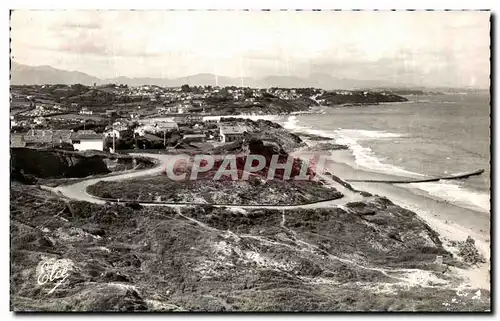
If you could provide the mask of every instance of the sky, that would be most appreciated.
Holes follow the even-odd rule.
[[[81,71],[100,78],[127,77],[161,77],[172,78],[210,72],[221,76],[262,78],[271,75],[313,77],[317,74],[327,74],[333,77],[366,80],[381,80],[413,85],[488,88],[490,69],[490,12],[482,11],[310,11],[51,11],[37,11],[19,10],[11,13],[11,56],[15,62],[34,66],[47,65],[61,69]]]

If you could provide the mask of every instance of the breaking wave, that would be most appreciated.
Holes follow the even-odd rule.
[[[309,127],[299,125],[296,116],[290,116],[283,125],[283,127],[294,132],[304,132],[310,134],[331,138],[335,143],[348,146],[354,157],[355,165],[366,169],[380,172],[413,177],[420,177],[424,175],[404,170],[404,169],[393,165],[382,163],[380,159],[375,155],[371,148],[361,145],[360,142],[376,139],[388,139],[402,137],[403,135],[397,133],[393,133],[381,131],[369,130],[347,129],[340,129],[330,131],[313,129]]]
[[[469,189],[462,186],[460,182],[442,180],[438,182],[418,183],[407,184],[412,188],[417,188],[426,192],[431,195],[456,204],[468,207],[471,205],[476,209],[486,212],[490,212],[490,195],[487,193],[475,191]]]

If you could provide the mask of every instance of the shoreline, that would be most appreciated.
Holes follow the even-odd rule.
[[[450,252],[456,254],[458,250],[450,245],[450,241],[465,241],[469,235],[475,240],[475,244],[478,250],[488,262],[466,269],[451,268],[453,272],[458,274],[466,281],[464,285],[474,288],[482,288],[490,291],[490,277],[489,273],[490,267],[490,214],[469,208],[464,207],[442,200],[416,188],[403,187],[404,184],[371,183],[359,182],[348,182],[355,188],[376,195],[385,196],[395,204],[399,206],[414,212],[434,230],[439,234],[445,248]],[[337,150],[326,152],[330,154],[329,160],[325,165],[325,169],[344,180],[351,179],[374,179],[378,180],[399,179],[406,176],[380,173],[359,168],[350,161],[352,157],[350,150]],[[298,156],[307,158],[310,152],[297,151]]]

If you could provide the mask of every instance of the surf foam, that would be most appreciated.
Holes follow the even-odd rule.
[[[307,126],[301,126],[296,116],[289,116],[287,120],[283,124],[284,128],[294,132],[305,132],[314,135],[331,138],[337,144],[347,145],[354,157],[354,165],[373,171],[396,175],[401,175],[407,177],[420,177],[425,176],[418,173],[411,172],[399,167],[381,162],[370,148],[361,145],[359,141],[367,141],[377,139],[392,139],[404,136],[400,134],[373,130],[345,129],[340,128],[331,131],[312,129]]]
[[[360,142],[378,139],[391,139],[405,137],[400,134],[381,131],[369,130],[347,129],[338,129],[329,131],[313,129],[307,126],[300,126],[298,119],[294,116],[290,116],[283,125],[286,129],[297,132],[305,132],[309,134],[331,138],[336,143],[348,146],[354,158],[354,165],[373,171],[380,172],[388,174],[415,177],[426,177],[426,175],[408,171],[402,168],[382,162],[369,147],[362,146]],[[431,195],[458,205],[464,207],[471,208],[485,212],[490,212],[490,195],[487,193],[474,191],[464,187],[458,181],[448,181],[442,180],[438,182],[418,183],[400,185],[409,188],[417,188],[426,192]]]

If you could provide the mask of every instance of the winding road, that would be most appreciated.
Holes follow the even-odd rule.
[[[163,171],[171,155],[157,154],[138,153],[133,155],[145,157],[153,158],[159,161],[159,165],[151,169],[136,171],[128,171],[120,174],[104,177],[96,178],[92,178],[68,185],[53,187],[45,186],[41,186],[42,189],[53,192],[66,198],[80,201],[84,201],[97,204],[104,204],[107,202],[86,192],[88,187],[95,184],[100,181],[118,181],[147,176],[157,175]],[[364,197],[358,193],[346,188],[325,175],[320,176],[327,184],[332,186],[344,195],[341,199],[327,200],[308,204],[292,205],[243,205],[221,204],[209,204],[216,207],[238,208],[247,209],[257,208],[276,209],[318,208],[337,207],[354,201],[366,200],[370,198]],[[175,203],[161,203],[138,203],[144,206],[156,206],[183,207],[203,204],[197,203],[183,204]]]

